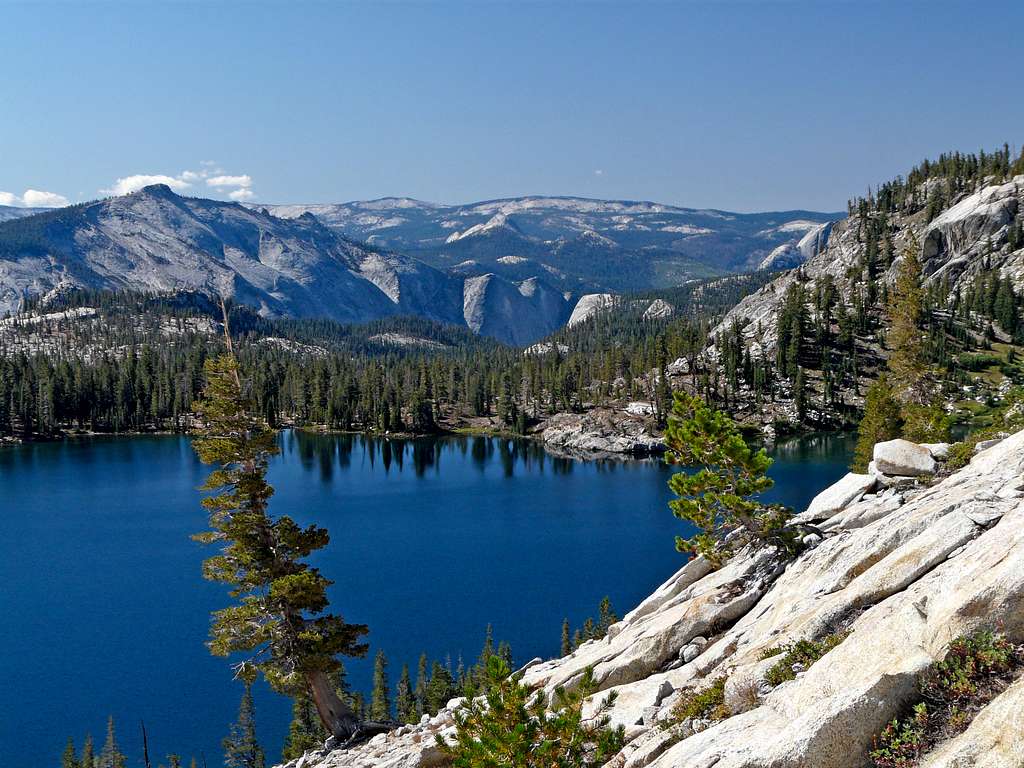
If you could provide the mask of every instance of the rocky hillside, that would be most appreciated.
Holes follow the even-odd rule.
[[[514,283],[494,275],[471,279],[448,274],[417,260],[352,241],[308,214],[288,220],[235,204],[180,196],[158,184],[135,193],[0,223],[0,314],[16,310],[24,294],[39,295],[67,287],[119,289],[160,292],[191,291],[229,295],[268,316],[321,317],[347,322],[361,322],[396,315],[411,315],[468,326],[475,331],[513,344],[528,343],[562,326],[572,310],[572,299],[536,280]]]
[[[281,205],[268,208],[277,216],[297,217],[309,212],[346,235],[418,257],[439,268],[452,269],[468,277],[492,272],[515,282],[536,276],[573,292],[620,292],[678,285],[690,279],[723,273],[793,266],[825,244],[828,222],[841,218],[841,214],[798,211],[747,214],[685,208],[651,202],[600,200],[566,197],[523,197],[457,205],[441,205],[405,198],[389,198],[332,205]]]
[[[526,664],[523,680],[544,690],[577,685],[590,666],[601,690],[589,700],[591,709],[612,690],[618,694],[611,712],[612,722],[624,726],[627,744],[607,765],[617,768],[860,768],[867,765],[876,735],[921,699],[921,676],[946,655],[952,640],[985,628],[998,628],[1016,648],[1017,672],[986,684],[917,764],[929,768],[967,767],[1018,768],[1024,756],[1024,680],[1019,676],[1021,644],[1024,640],[1024,435],[1024,431],[984,447],[963,470],[947,475],[940,469],[945,446],[919,446],[901,441],[878,445],[871,475],[850,475],[817,496],[801,517],[821,530],[805,539],[808,549],[793,562],[782,563],[769,551],[743,550],[718,571],[699,558],[686,564],[599,640],[587,642],[568,657]],[[444,764],[434,735],[449,736],[461,700],[454,700],[437,715],[352,748],[307,753],[289,768],[421,768]],[[801,662],[791,662],[787,651],[801,641],[808,649]]]
[[[892,284],[899,264],[899,255],[912,244],[921,249],[924,283],[942,288],[947,299],[966,289],[974,278],[983,271],[994,269],[1013,280],[1017,289],[1024,289],[1024,242],[1014,242],[1013,232],[1024,209],[1024,174],[1003,182],[988,181],[975,190],[960,192],[939,212],[920,204],[888,215],[886,223],[894,258],[891,264],[883,266],[874,278],[878,285]],[[807,258],[800,268],[789,272],[745,299],[726,315],[717,331],[723,332],[737,323],[744,323],[747,339],[758,342],[768,354],[774,349],[780,307],[788,287],[799,278],[812,282],[828,275],[835,279],[839,295],[849,298],[864,289],[862,269],[868,250],[867,227],[880,216],[876,211],[862,211],[832,225],[826,247]],[[917,193],[920,200],[928,199],[936,184],[925,182]]]

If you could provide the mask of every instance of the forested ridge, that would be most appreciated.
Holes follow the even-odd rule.
[[[624,298],[614,312],[601,313],[524,352],[475,335],[465,329],[418,318],[399,318],[354,325],[325,320],[265,319],[241,304],[231,307],[229,322],[241,363],[251,372],[253,402],[269,423],[381,432],[427,432],[462,426],[476,418],[497,429],[525,432],[530,423],[547,415],[624,398],[653,398],[658,395],[647,374],[677,359],[696,356],[706,345],[712,324],[742,296],[766,283],[770,275],[756,274],[695,283],[676,289]],[[0,434],[25,438],[54,436],[67,429],[106,432],[188,429],[193,401],[202,385],[202,364],[222,347],[216,303],[203,295],[155,296],[103,291],[68,291],[46,300],[27,300],[23,312],[0,322]],[[644,311],[655,297],[669,301],[676,310],[671,317],[644,318]]]
[[[715,347],[721,361],[721,382],[702,391],[729,404],[738,415],[755,419],[762,404],[773,405],[772,419],[829,426],[853,425],[859,417],[867,388],[883,368],[892,351],[888,313],[899,264],[911,254],[918,260],[922,307],[915,325],[922,338],[922,354],[937,376],[948,407],[966,399],[984,403],[1002,379],[1020,379],[1021,294],[1015,265],[1024,244],[1024,211],[1010,202],[1006,209],[1015,212],[1002,227],[994,217],[970,226],[989,228],[976,247],[969,238],[978,236],[973,230],[964,230],[963,241],[950,246],[928,228],[943,212],[981,190],[1003,184],[1024,173],[1024,152],[1016,157],[1006,145],[996,152],[945,154],[849,202],[849,218],[835,226],[826,251],[769,285],[745,311],[735,312],[717,332]],[[952,247],[972,249],[956,260],[942,249]],[[928,248],[919,237],[930,234]]]

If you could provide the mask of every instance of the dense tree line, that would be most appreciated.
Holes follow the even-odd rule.
[[[320,425],[336,430],[426,433],[468,418],[484,417],[496,428],[523,433],[532,421],[550,414],[623,398],[653,400],[668,408],[667,383],[647,375],[682,357],[697,362],[715,319],[745,294],[763,285],[768,276],[756,275],[710,281],[664,293],[678,303],[674,317],[653,319],[643,317],[650,296],[631,299],[615,312],[604,313],[554,335],[548,343],[523,352],[472,335],[468,330],[414,318],[400,318],[353,326],[322,320],[265,320],[244,307],[233,307],[230,320],[240,362],[251,374],[254,407],[271,424]],[[89,318],[56,315],[42,322],[20,314],[0,327],[0,435],[49,436],[67,428],[103,432],[187,429],[207,358],[220,352],[224,343],[216,333],[216,308],[203,296],[163,297],[73,290],[42,306],[36,299],[27,303],[28,312],[60,313],[88,307],[98,312]],[[379,341],[387,333],[414,340],[414,346],[399,347]]]
[[[1024,148],[1014,157],[1008,144],[993,152],[981,150],[977,153],[944,153],[935,160],[925,159],[905,176],[883,184],[875,191],[849,201],[848,208],[850,215],[858,214],[862,220],[867,220],[871,212],[892,214],[897,212],[910,214],[925,210],[927,220],[931,221],[960,194],[974,190],[987,180],[1002,182],[1024,173]]]

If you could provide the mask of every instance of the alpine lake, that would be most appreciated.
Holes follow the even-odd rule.
[[[548,455],[537,442],[489,437],[446,437],[403,440],[285,431],[268,477],[276,489],[270,509],[329,529],[332,541],[313,561],[331,581],[332,610],[370,627],[368,657],[344,660],[351,686],[369,692],[374,653],[385,650],[392,688],[407,663],[414,677],[419,656],[470,665],[477,659],[489,623],[496,639],[510,642],[516,662],[558,655],[563,617],[578,628],[607,594],[621,617],[684,563],[673,538],[691,531],[668,510],[670,468],[659,460],[577,460]],[[198,489],[210,469],[196,460],[188,438],[180,436],[89,437],[0,447],[0,642],[6,654],[0,669],[0,764],[10,768],[56,765],[69,735],[79,748],[87,731],[102,745],[108,715],[113,715],[129,765],[141,765],[141,720],[145,723],[155,764],[171,751],[210,766],[221,766],[221,741],[236,716],[242,685],[233,680],[229,660],[212,657],[206,647],[210,612],[231,602],[223,586],[202,580],[200,565],[213,550],[189,538],[206,527]],[[800,437],[773,447],[775,486],[765,497],[801,510],[817,492],[844,475],[854,444],[850,435],[830,434]],[[259,682],[255,688],[258,732],[270,765],[278,761],[291,714],[291,702]]]

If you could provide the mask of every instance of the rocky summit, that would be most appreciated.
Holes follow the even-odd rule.
[[[590,667],[601,689],[587,701],[591,712],[613,691],[612,723],[625,726],[626,745],[607,765],[619,768],[859,768],[867,765],[875,737],[919,698],[919,676],[945,655],[952,638],[997,626],[1012,644],[1024,641],[1024,431],[981,449],[965,468],[949,473],[944,468],[945,446],[878,445],[873,475],[849,475],[821,493],[799,517],[819,530],[805,537],[806,550],[794,560],[785,563],[767,549],[744,549],[716,571],[702,558],[691,560],[598,640],[589,641],[565,658],[529,661],[522,673],[525,683],[549,691],[576,686]],[[1017,768],[1024,757],[1024,679],[1009,682],[920,760],[928,768]],[[445,762],[434,737],[449,737],[463,700],[456,699],[436,715],[351,748],[309,752],[287,768],[427,768]],[[714,716],[679,718],[679,702],[715,687],[722,698]],[[823,644],[827,651],[812,663],[787,665],[779,675],[779,650],[801,641]],[[889,476],[879,467],[907,473]]]

